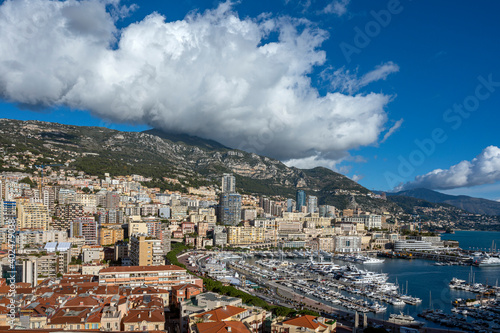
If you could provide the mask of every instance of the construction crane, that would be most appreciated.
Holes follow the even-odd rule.
[[[45,166],[46,167],[61,166],[65,166],[62,164],[46,164],[48,165],[43,164],[41,165],[35,165],[36,168],[41,169],[41,174],[39,186],[39,193],[40,197],[42,196],[43,180]]]

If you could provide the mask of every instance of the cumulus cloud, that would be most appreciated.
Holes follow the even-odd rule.
[[[324,72],[323,77],[328,79],[334,89],[351,94],[356,93],[360,89],[368,85],[373,82],[386,79],[391,73],[395,73],[399,71],[399,66],[390,61],[376,67],[375,69],[359,77],[357,71],[353,73],[343,67],[336,70],[332,73]]]
[[[374,93],[351,95],[334,91],[321,96],[312,85],[309,76],[314,68],[325,64],[326,54],[319,47],[329,35],[307,20],[263,15],[256,18],[240,19],[229,1],[212,10],[188,14],[183,20],[167,22],[162,15],[155,13],[119,30],[116,26],[117,15],[127,15],[131,8],[122,8],[117,0],[68,0],[64,1],[38,0],[3,1],[0,8],[0,48],[7,51],[0,53],[0,98],[34,108],[60,106],[89,111],[94,115],[109,121],[147,125],[169,131],[180,132],[216,140],[226,145],[285,160],[313,159],[332,162],[343,158],[351,149],[377,142],[387,120],[385,109],[391,96]],[[389,63],[362,77],[358,86],[386,77],[397,65]],[[271,33],[280,36],[275,40],[267,40]]]
[[[456,188],[476,186],[486,184],[490,184],[500,180],[500,148],[495,146],[489,146],[483,150],[480,154],[470,161],[464,161],[452,166],[448,169],[436,169],[424,175],[418,176],[414,180],[396,188],[397,191],[415,188],[424,188],[440,190],[447,190]]]
[[[338,16],[338,17],[342,16],[347,13],[347,7],[350,2],[350,0],[335,0],[330,3],[323,9],[323,13],[328,14],[334,14]]]

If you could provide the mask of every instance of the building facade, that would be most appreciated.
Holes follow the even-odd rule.
[[[298,190],[296,193],[296,210],[300,212],[302,211],[302,207],[306,206],[306,193],[302,190]]]
[[[218,218],[219,222],[225,225],[236,225],[241,222],[241,206],[242,208],[241,200],[241,196],[236,193],[222,193],[219,197]]]
[[[159,286],[170,291],[174,285],[175,286],[188,283],[203,287],[203,280],[188,274],[186,270],[178,266],[172,265],[163,265],[159,266],[134,266],[126,267],[116,266],[105,268],[99,272],[99,285],[122,285],[136,287],[144,285],[151,286]]]
[[[163,250],[162,241],[159,239],[153,238],[146,235],[142,235],[134,235],[130,237],[130,258],[132,266],[152,266],[165,265],[164,256],[165,254]]]

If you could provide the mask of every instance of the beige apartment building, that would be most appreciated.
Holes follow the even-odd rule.
[[[130,252],[129,254],[132,266],[153,266],[164,265],[164,253],[161,240],[147,236],[143,234],[135,235],[130,237]]]
[[[265,229],[263,228],[251,227],[227,227],[227,237],[229,245],[247,245],[257,243],[261,243],[265,241]]]
[[[145,286],[155,286],[169,290],[174,286],[185,284],[193,284],[202,288],[203,284],[203,280],[187,273],[186,269],[173,265],[164,265],[160,266],[116,266],[105,268],[99,272],[99,285],[124,285],[134,287]]]
[[[23,203],[18,205],[18,223],[20,229],[33,229],[48,230],[49,224],[51,222],[51,218],[48,210],[46,206],[41,203]]]
[[[148,227],[146,223],[142,221],[140,216],[130,216],[129,219],[128,225],[129,235],[138,234],[147,234],[148,232]]]
[[[121,226],[111,225],[102,225],[101,229],[99,231],[99,244],[104,245],[111,245],[124,240],[124,230]]]

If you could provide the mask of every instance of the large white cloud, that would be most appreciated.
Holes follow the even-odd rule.
[[[32,107],[67,106],[71,108],[89,110],[95,115],[111,121],[146,124],[153,127],[214,139],[232,147],[240,148],[285,160],[311,158],[334,160],[344,158],[350,149],[376,143],[388,118],[384,109],[390,100],[390,96],[375,93],[351,95],[333,91],[322,97],[311,84],[309,76],[315,67],[324,64],[327,55],[319,48],[328,34],[306,20],[263,15],[255,19],[240,19],[228,3],[220,4],[216,9],[200,13],[190,14],[180,21],[166,22],[164,17],[155,13],[120,30],[115,25],[116,13],[127,12],[116,0],[101,1],[93,0],[81,1],[18,0],[2,2],[0,11],[0,98]],[[377,77],[369,76],[368,81],[385,78],[388,69],[384,67]],[[269,41],[271,33],[277,33],[278,39]],[[116,8],[110,13],[110,4]]]
[[[434,170],[424,175],[418,176],[414,180],[396,188],[395,190],[405,190],[413,188],[422,188],[446,190],[463,187],[468,187],[486,184],[490,184],[500,180],[500,148],[493,146],[489,146],[482,151],[479,155],[470,161],[463,161],[445,170],[441,169]]]

